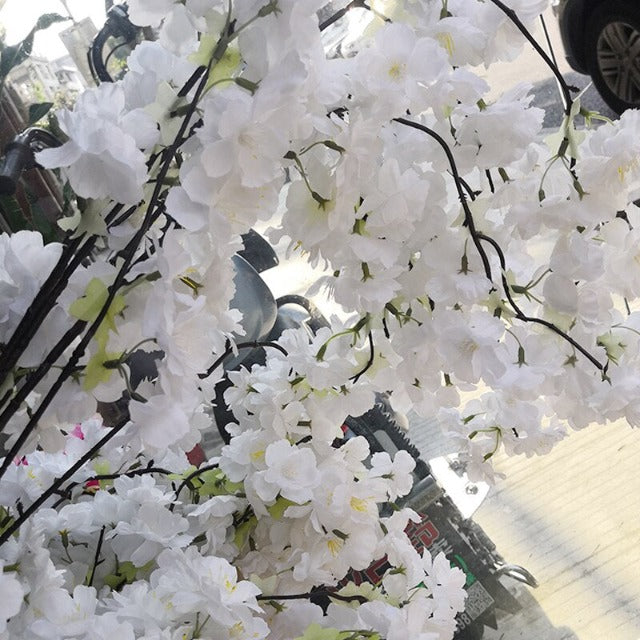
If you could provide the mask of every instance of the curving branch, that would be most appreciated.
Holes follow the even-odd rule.
[[[538,324],[546,327],[561,337],[570,344],[583,355],[602,372],[606,373],[607,366],[601,363],[585,348],[569,335],[551,322],[540,318],[526,315],[521,309],[515,301],[512,295],[510,287],[505,275],[506,269],[506,260],[502,249],[496,240],[484,234],[480,233],[478,235],[479,239],[486,242],[492,246],[496,252],[500,261],[502,272],[501,278],[504,291],[508,301],[514,312],[516,318],[522,321]]]
[[[249,341],[247,342],[239,343],[234,346],[237,349],[253,348],[252,349],[268,347],[277,349],[287,357],[288,353],[282,346],[275,342],[267,341]],[[225,359],[234,354],[234,349],[230,344],[223,354],[218,358],[214,362],[205,372],[198,374],[199,379],[205,379],[211,375],[224,361]]]
[[[199,468],[195,471],[188,475],[180,484],[175,491],[175,497],[172,503],[169,507],[169,511],[173,511],[175,507],[177,501],[181,492],[192,480],[200,475],[205,472],[217,469],[220,466],[217,464],[211,464]]]
[[[63,489],[56,493],[62,497],[53,506],[54,509],[66,500],[70,500],[72,489],[81,484],[85,485],[90,482],[115,480],[121,477],[131,478],[156,473],[169,476],[172,472],[169,470],[157,467],[144,467],[146,468],[132,470],[124,472],[108,474],[103,474],[92,476],[81,482],[74,482],[70,483]]]
[[[492,280],[488,257],[481,242],[485,242],[491,245],[498,255],[502,271],[501,280],[508,301],[518,319],[527,322],[538,324],[546,327],[561,337],[570,344],[606,375],[607,366],[601,363],[584,347],[554,324],[546,320],[526,315],[515,302],[505,275],[506,269],[506,261],[504,253],[496,240],[478,231],[475,225],[472,214],[467,204],[463,189],[463,182],[459,175],[452,152],[444,139],[427,127],[418,123],[402,118],[393,119],[400,123],[417,129],[427,134],[436,140],[443,149],[449,161],[458,193],[465,215],[465,221],[475,245],[482,259],[487,277]]]
[[[363,368],[357,373],[349,378],[349,381],[357,382],[360,378],[372,365],[374,361],[375,353],[374,343],[373,336],[370,330],[368,334],[369,350],[369,356],[368,360]]]
[[[557,80],[563,94],[565,105],[565,114],[569,116],[573,102],[570,89],[555,63],[544,50],[524,25],[514,10],[506,5],[500,0],[488,0],[505,13],[505,14],[524,36],[549,68]]]
[[[469,229],[470,234],[482,261],[486,277],[490,280],[493,281],[490,263],[485,250],[480,241],[471,210],[468,205],[466,196],[464,191],[463,182],[459,174],[456,163],[450,148],[444,139],[434,131],[428,127],[417,122],[409,120],[403,117],[394,118],[394,121],[425,133],[437,141],[443,150],[447,157],[458,194],[464,212],[465,224]]]
[[[366,597],[358,595],[347,596],[336,593],[327,588],[316,588],[306,593],[277,595],[260,595],[256,596],[257,600],[275,601],[282,600],[309,599],[319,597],[326,597],[344,602],[356,602],[360,604],[363,604],[370,601]]]

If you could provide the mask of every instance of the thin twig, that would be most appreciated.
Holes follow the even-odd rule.
[[[569,87],[557,66],[535,39],[519,18],[514,10],[506,5],[500,0],[488,0],[505,13],[505,14],[525,37],[547,65],[557,80],[564,97],[565,114],[569,116],[573,102]]]
[[[42,506],[51,496],[56,494],[62,485],[89,461],[100,449],[117,435],[129,422],[122,421],[120,424],[114,427],[59,478],[55,479],[39,498],[26,509],[20,515],[0,536],[0,546],[4,544],[22,525],[26,520]]]
[[[102,547],[106,525],[103,525],[100,531],[99,538],[96,547],[93,564],[89,578],[87,582],[87,586],[91,588],[94,578],[96,569],[99,563],[99,558]]]
[[[75,251],[81,243],[82,238],[78,237],[64,247],[57,263],[45,281],[8,341],[2,350],[2,358],[0,362],[0,387],[4,382],[7,376],[13,369],[38,328],[55,303],[52,299],[52,293],[65,272],[69,263],[72,259]]]
[[[327,589],[314,589],[311,591],[306,593],[277,595],[260,595],[256,596],[256,600],[274,600],[272,601],[283,600],[310,599],[317,596],[324,596],[344,602],[358,602],[360,605],[370,601],[366,597],[358,595],[347,596],[336,593]]]
[[[490,263],[487,255],[478,237],[478,232],[476,228],[472,213],[468,205],[455,160],[451,151],[445,140],[437,133],[425,125],[400,117],[393,120],[408,127],[416,129],[425,133],[437,141],[445,153],[449,162],[451,171],[458,194],[464,213],[466,225],[469,229],[470,234],[482,261],[486,277],[492,281],[492,275]]]
[[[187,486],[193,479],[205,472],[213,470],[218,468],[220,466],[217,464],[211,464],[199,468],[184,479],[178,487],[175,492],[175,496],[174,500],[170,506],[168,510],[173,511],[176,503],[183,488]]]
[[[169,171],[173,158],[184,141],[183,137],[196,110],[198,101],[204,90],[208,79],[208,72],[201,79],[193,99],[171,146],[169,147],[158,175],[158,179],[149,203],[143,222],[125,249],[126,253],[123,263],[108,291],[107,297],[96,318],[90,326],[77,346],[62,371],[30,418],[19,439],[24,442],[28,436],[36,427],[39,420],[66,380],[75,370],[77,363],[83,355],[89,343],[97,331],[106,315],[131,266],[135,253],[142,239],[154,221],[156,212],[161,206],[159,200],[163,181]],[[4,475],[13,458],[8,454],[0,470],[0,478]],[[7,422],[10,417],[5,410],[0,418],[0,428]],[[224,48],[218,52],[219,46],[216,50],[219,56],[223,56]],[[216,58],[212,57],[209,64],[209,70]],[[81,331],[86,323],[81,326],[77,323],[73,327],[79,327]],[[15,444],[12,451],[17,448]]]
[[[40,365],[37,370],[29,374],[25,383],[11,400],[0,416],[0,432],[5,427],[31,391],[46,375],[50,370],[51,366],[62,354],[69,344],[78,337],[86,325],[85,321],[78,321],[72,326]],[[31,416],[29,421],[22,430],[6,456],[0,468],[0,477],[1,479],[24,443],[36,427],[38,421],[53,398],[57,393],[68,376],[62,377],[66,369],[66,366],[56,382],[38,408]],[[69,375],[75,371],[75,363],[70,367],[71,360],[67,365],[69,369]]]
[[[155,467],[145,467],[147,468],[138,469],[131,471],[117,473],[96,475],[88,478],[81,482],[73,482],[66,486],[64,490],[59,492],[63,500],[69,500],[73,489],[80,484],[86,485],[87,483],[114,480],[123,477],[131,478],[134,477],[157,473],[164,475],[169,475],[174,472],[161,468]]]
[[[571,345],[597,367],[601,371],[606,372],[606,365],[602,365],[599,361],[574,339],[554,324],[546,320],[539,318],[526,315],[520,308],[515,301],[512,295],[509,284],[506,277],[506,260],[501,247],[493,238],[480,233],[479,238],[492,246],[496,252],[499,258],[502,270],[502,283],[505,294],[510,305],[515,313],[515,317],[522,321],[539,324],[546,327],[560,336]]]
[[[568,334],[552,323],[543,319],[527,316],[519,307],[513,298],[505,275],[506,271],[506,262],[504,254],[499,244],[492,238],[478,231],[475,226],[471,212],[468,207],[461,184],[454,158],[446,142],[436,133],[424,125],[401,118],[397,118],[394,120],[420,130],[437,140],[446,153],[465,214],[465,219],[473,240],[481,256],[487,276],[491,280],[491,270],[487,271],[488,263],[488,257],[482,246],[483,241],[491,245],[496,252],[500,261],[502,272],[501,278],[505,294],[518,319],[527,322],[539,324],[546,327],[560,336],[570,344],[596,366],[601,372],[606,373],[606,365],[602,365],[598,360]]]
[[[287,357],[288,353],[284,347],[275,342],[267,341],[250,341],[248,342],[239,343],[235,345],[235,350],[250,348],[254,349],[268,347],[277,349]],[[234,348],[230,345],[221,356],[215,360],[213,364],[208,368],[206,372],[198,374],[199,379],[204,379],[211,375],[224,361],[227,358],[234,353]]]
[[[372,333],[370,330],[368,334],[368,339],[370,351],[368,360],[364,367],[356,374],[349,378],[350,381],[357,382],[362,375],[371,367],[374,361],[375,353],[374,343]]]

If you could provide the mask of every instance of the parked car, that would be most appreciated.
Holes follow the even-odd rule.
[[[640,3],[636,0],[554,0],[554,9],[559,20],[560,31],[568,63],[577,71],[590,75],[595,86],[606,103],[618,114],[629,108],[640,107]]]

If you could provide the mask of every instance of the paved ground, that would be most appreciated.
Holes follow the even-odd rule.
[[[640,432],[621,423],[593,428],[574,433],[548,455],[538,458],[498,458],[497,467],[507,478],[494,486],[474,517],[493,541],[506,561],[524,565],[538,579],[540,586],[534,591],[505,579],[524,608],[520,614],[502,618],[498,632],[486,632],[486,640],[600,640],[640,640],[640,474],[637,469],[640,458]],[[427,460],[450,452],[435,422],[411,419],[411,438]]]

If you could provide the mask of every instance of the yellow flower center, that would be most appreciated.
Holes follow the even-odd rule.
[[[392,80],[397,81],[401,79],[405,72],[406,68],[406,64],[397,62],[392,64],[388,71],[388,74]]]
[[[447,52],[450,56],[453,55],[454,48],[454,43],[452,35],[449,33],[441,33],[443,32],[437,34],[437,39],[440,44]]]
[[[363,499],[355,497],[352,497],[350,501],[350,505],[353,510],[363,513],[367,511],[367,501]]]
[[[327,543],[329,550],[333,557],[336,557],[340,551],[342,547],[343,543],[341,540],[334,538],[327,541]]]

